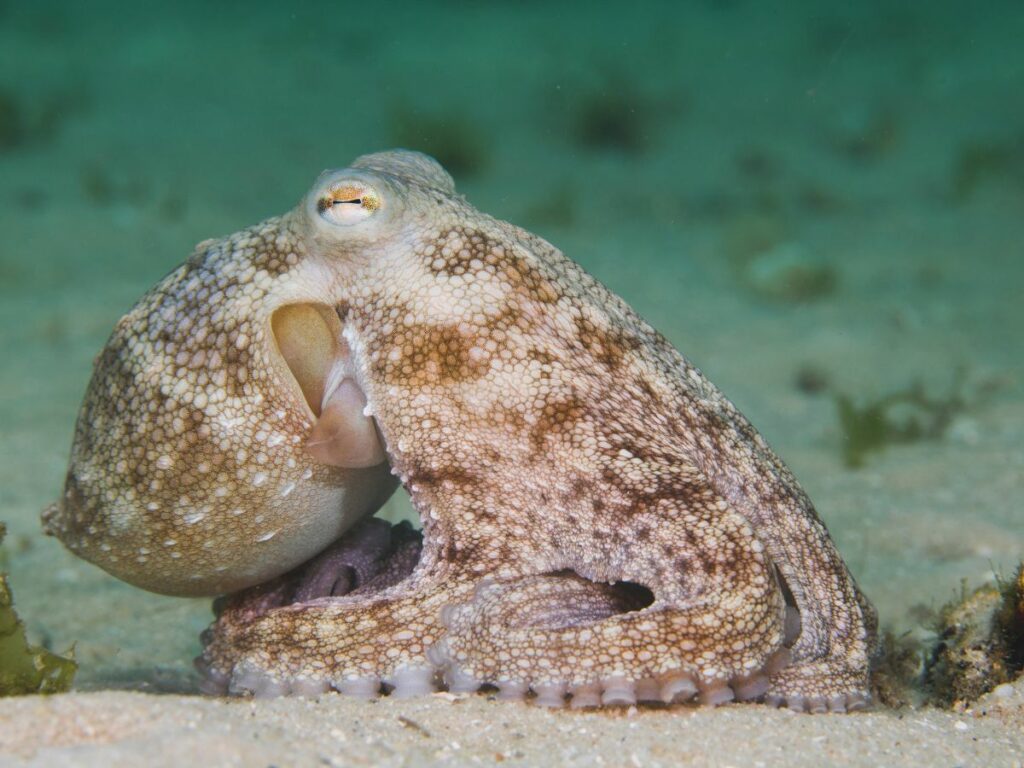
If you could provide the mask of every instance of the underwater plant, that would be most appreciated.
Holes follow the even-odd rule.
[[[604,66],[595,68],[588,78],[559,89],[559,98],[545,106],[545,113],[558,116],[558,132],[568,137],[576,147],[593,152],[617,153],[624,156],[640,155],[655,144],[660,133],[688,110],[687,94],[678,88],[656,92],[642,79],[626,76],[618,62],[609,62]]]
[[[611,149],[629,153],[639,153],[649,146],[650,136],[648,121],[649,115],[644,103],[633,94],[617,87],[612,87],[588,95],[579,105],[574,132],[577,142],[582,146],[592,149]]]
[[[17,150],[25,146],[43,144],[53,139],[65,121],[88,107],[89,97],[86,88],[69,88],[44,94],[34,93],[31,99],[24,98],[14,90],[0,84],[0,153]]]
[[[953,160],[950,178],[951,193],[955,201],[962,202],[969,200],[978,188],[991,181],[1001,180],[1024,188],[1024,134],[1015,140],[1003,141],[994,140],[965,142],[958,147]]]
[[[846,125],[835,129],[831,138],[833,149],[852,163],[863,165],[875,162],[893,150],[898,143],[901,132],[900,120],[893,109],[885,107],[877,107],[860,112],[855,112],[847,116]]]
[[[13,93],[4,88],[0,88],[0,151],[13,148],[24,142],[27,138],[27,130],[26,119],[22,106]]]
[[[927,394],[921,382],[915,382],[907,388],[868,401],[859,406],[849,394],[837,393],[835,399],[840,429],[843,435],[842,456],[845,466],[855,469],[864,465],[867,455],[891,445],[941,439],[957,414],[966,409],[967,401],[963,393],[964,371],[958,368],[950,394],[943,397],[932,397]]]
[[[34,693],[55,693],[69,690],[78,667],[71,652],[66,657],[55,654],[42,647],[29,644],[26,637],[24,625],[14,611],[12,594],[8,585],[6,574],[0,573],[0,696],[20,695]],[[6,527],[0,522],[0,543],[6,534]]]

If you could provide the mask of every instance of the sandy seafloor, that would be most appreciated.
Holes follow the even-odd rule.
[[[128,587],[72,556],[39,532],[38,513],[60,490],[73,422],[94,356],[120,314],[201,239],[228,233],[291,207],[322,169],[395,144],[462,151],[459,187],[480,209],[540,232],[623,296],[706,372],[756,424],[804,483],[885,626],[928,641],[928,614],[960,591],[1009,573],[1024,553],[1024,167],[1024,10],[1019,3],[786,4],[786,10],[739,0],[623,8],[620,4],[516,3],[302,4],[287,12],[270,3],[0,3],[0,518],[10,526],[5,565],[32,638],[59,650],[74,644],[81,667],[74,694],[0,701],[0,764],[388,764],[464,763],[658,765],[1021,765],[1024,758],[1024,690],[962,714],[910,709],[843,716],[801,716],[757,706],[586,714],[551,712],[474,697],[364,703],[341,699],[224,702],[196,697],[191,661],[210,614],[207,601],[159,597]],[[939,439],[891,447],[855,471],[844,467],[833,390],[868,399],[921,382],[935,395],[947,394],[962,367],[968,401]],[[806,301],[773,300],[751,286],[735,263],[767,234],[778,247],[824,265],[835,277],[835,291]],[[797,372],[810,366],[831,388],[812,395],[796,387]],[[613,123],[588,134],[600,114]]]

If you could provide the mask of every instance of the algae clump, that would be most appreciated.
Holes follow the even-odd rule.
[[[1012,681],[1024,671],[1024,564],[1020,564],[1012,581],[983,586],[968,594],[964,586],[960,600],[943,607],[939,617],[939,642],[928,665],[927,676],[932,690],[931,701],[939,706],[960,707],[975,700],[999,684]]]
[[[933,614],[929,611],[923,622],[937,634],[933,645],[914,638],[909,633],[897,638],[891,631],[884,634],[881,653],[872,666],[872,693],[885,706],[896,708],[925,705],[964,711],[985,694],[1005,683],[1010,683],[1024,676],[1024,563],[1020,563],[1012,580],[997,578],[996,583],[984,585],[972,591],[962,582],[960,595]]]
[[[27,641],[24,626],[14,611],[12,595],[5,574],[0,573],[0,696],[18,695],[33,693],[55,693],[69,690],[78,666],[72,658],[62,657],[42,647],[30,645]],[[0,522],[0,543],[6,534],[6,527]]]

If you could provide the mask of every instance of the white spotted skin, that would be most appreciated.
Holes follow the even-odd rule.
[[[329,286],[287,216],[220,240],[200,243],[191,257],[144,296],[120,321],[98,359],[77,423],[64,496],[45,516],[46,530],[59,536],[73,551],[127,581],[152,591],[180,595],[217,595],[260,583],[303,563],[384,502],[397,485],[386,463],[372,468],[348,470],[316,464],[306,454],[303,442],[313,423],[313,413],[283,380],[270,331],[270,317],[277,308],[298,301],[333,302]]]
[[[216,681],[256,669],[267,680],[387,680],[403,669],[445,668],[453,679],[500,683],[515,691],[579,691],[580,701],[627,701],[633,690],[698,690],[707,702],[725,701],[724,688],[773,675],[768,695],[772,701],[863,701],[876,622],[800,485],[752,426],[705,377],[623,302],[545,240],[480,212],[455,193],[451,179],[430,157],[398,150],[359,158],[350,168],[325,174],[293,212],[201,248],[124,317],[99,361],[79,422],[65,497],[46,524],[76,552],[130,581],[162,592],[228,592],[284,572],[329,544],[352,522],[328,514],[339,496],[371,485],[374,499],[390,490],[386,482],[311,463],[300,450],[311,419],[277,375],[267,332],[269,314],[287,303],[322,304],[338,312],[367,404],[386,445],[389,468],[408,490],[423,525],[423,554],[413,575],[381,593],[264,610],[244,592],[219,616],[202,663]],[[378,196],[369,212],[344,208],[345,227],[320,214],[326,189],[365,182]],[[785,670],[772,665],[783,649],[785,602],[779,574],[803,620]],[[603,585],[628,581],[648,589],[654,603],[640,608]]]

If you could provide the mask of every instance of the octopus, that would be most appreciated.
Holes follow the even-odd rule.
[[[332,690],[360,697],[485,690],[546,706],[598,707],[651,703],[754,701],[816,713],[866,707],[877,622],[806,494],[765,440],[705,376],[623,301],[544,239],[473,208],[436,160],[400,149],[359,157],[349,168],[325,172],[293,211],[221,239],[205,241],[122,317],[98,358],[76,426],[63,496],[44,513],[44,527],[73,552],[134,585],[166,594],[219,596],[198,663],[204,692],[224,695],[318,695]],[[373,516],[400,484],[407,491],[422,528]]]

